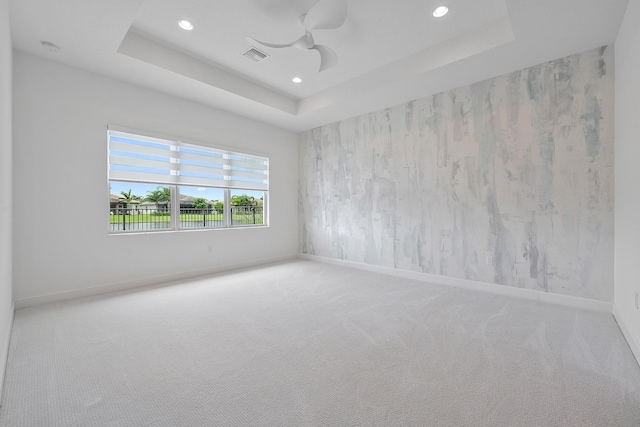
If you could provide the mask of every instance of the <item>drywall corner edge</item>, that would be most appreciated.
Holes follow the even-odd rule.
[[[631,333],[621,315],[620,311],[614,303],[613,306],[613,311],[612,309],[613,316],[619,327],[632,352],[639,366],[640,366],[640,343],[636,341],[634,337]]]
[[[571,296],[547,293],[538,291],[469,280],[436,275],[414,271],[405,270],[350,261],[339,260],[315,255],[299,254],[298,258],[362,270],[377,273],[421,281],[429,283],[485,292],[495,294],[559,305],[602,312],[611,313],[613,308],[612,303]]]
[[[15,316],[15,311],[14,302],[12,302],[10,312],[10,318],[8,324],[8,329],[4,335],[8,337],[6,347],[2,349],[4,358],[0,359],[0,398],[1,398],[3,393],[4,389],[6,370],[9,354],[10,345],[11,339],[11,333],[13,328],[13,324]],[[0,405],[3,400],[0,399]]]

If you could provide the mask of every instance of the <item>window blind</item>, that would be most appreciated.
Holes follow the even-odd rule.
[[[253,190],[268,190],[269,180],[269,162],[268,158],[175,141],[144,136],[108,129],[108,169],[109,179],[171,185],[185,185],[234,188]]]

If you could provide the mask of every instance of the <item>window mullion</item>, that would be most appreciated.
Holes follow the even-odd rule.
[[[267,225],[269,224],[268,220],[269,220],[268,216],[268,212],[269,200],[268,201],[269,196],[269,192],[265,191],[263,194],[263,205],[262,209],[263,221],[263,225]]]
[[[171,226],[172,230],[177,230],[179,225],[180,217],[180,203],[179,188],[176,184],[171,187]]]
[[[230,227],[232,218],[231,215],[231,205],[230,207],[231,200],[230,195],[230,191],[227,187],[227,189],[224,189],[224,226],[226,227]]]

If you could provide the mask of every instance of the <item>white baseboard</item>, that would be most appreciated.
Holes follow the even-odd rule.
[[[14,301],[16,309],[49,303],[62,301],[84,297],[93,296],[113,292],[160,284],[168,284],[172,282],[236,270],[296,259],[297,255],[289,255],[280,257],[268,258],[220,266],[208,269],[185,271],[181,272],[148,277],[140,279],[111,283],[88,288],[78,289],[30,297],[19,298]]]
[[[357,269],[436,284],[486,292],[501,295],[578,308],[610,313],[613,307],[612,303],[570,296],[494,284],[412,271],[335,259],[299,253],[298,258]]]
[[[12,328],[13,328],[14,314],[15,313],[14,302],[12,302],[10,312],[10,319],[8,323],[8,330],[4,332],[7,338],[6,347],[2,348],[3,356],[0,356],[0,398],[2,397],[2,393],[4,389],[5,376],[8,359]]]
[[[620,329],[639,365],[640,365],[640,342],[636,341],[634,337],[631,333],[621,315],[619,310],[615,304],[613,306],[613,315]]]

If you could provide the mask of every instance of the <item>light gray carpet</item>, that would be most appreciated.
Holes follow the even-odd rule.
[[[15,319],[0,418],[1,426],[347,426],[359,425],[426,426],[640,426],[640,370],[611,315],[573,309],[417,282],[305,261],[297,261],[174,284],[17,310]]]

